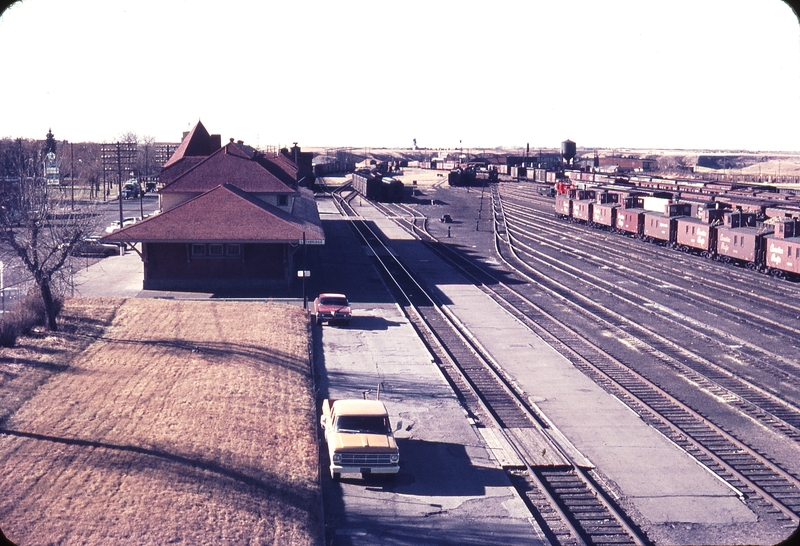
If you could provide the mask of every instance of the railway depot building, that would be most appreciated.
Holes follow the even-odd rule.
[[[162,169],[158,185],[160,213],[103,237],[104,242],[141,244],[140,254],[144,264],[143,289],[152,290],[211,291],[284,289],[291,285],[299,265],[295,256],[304,250],[303,243],[310,245],[324,244],[324,234],[312,192],[298,184],[298,175],[303,172],[287,154],[263,154],[233,141],[221,147],[219,135],[212,135],[198,122]]]

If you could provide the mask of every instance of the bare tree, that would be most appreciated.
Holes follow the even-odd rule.
[[[18,183],[0,196],[0,243],[5,243],[31,275],[39,290],[47,317],[47,327],[53,331],[57,330],[56,313],[56,300],[59,291],[57,282],[72,250],[86,234],[91,233],[97,221],[93,205],[71,208],[69,199],[60,192],[48,187],[42,177],[26,176],[21,167]]]

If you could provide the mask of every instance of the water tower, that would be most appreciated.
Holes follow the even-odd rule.
[[[561,154],[564,161],[567,165],[572,165],[576,154],[576,143],[570,140],[566,140],[561,143]]]

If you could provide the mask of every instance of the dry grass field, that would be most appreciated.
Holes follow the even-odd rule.
[[[69,299],[62,314],[62,331],[54,334],[43,332],[21,339],[18,347],[0,350],[0,517],[0,527],[10,539],[21,546],[44,544],[320,544],[322,535],[315,415],[309,360],[309,324],[303,308],[276,304],[203,301]]]

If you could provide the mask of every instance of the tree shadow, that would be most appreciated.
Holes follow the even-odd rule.
[[[222,464],[218,461],[197,455],[173,453],[163,448],[108,443],[97,440],[54,436],[23,431],[0,428],[0,434],[41,442],[64,445],[72,449],[86,448],[103,450],[108,455],[101,457],[91,457],[83,462],[108,471],[120,470],[126,473],[158,471],[166,481],[176,480],[181,481],[192,480],[219,493],[245,495],[241,502],[248,503],[253,502],[257,511],[257,498],[276,497],[293,506],[305,509],[313,508],[316,495],[313,490],[301,488],[261,468]],[[72,463],[72,458],[66,455],[53,462],[53,467]]]

